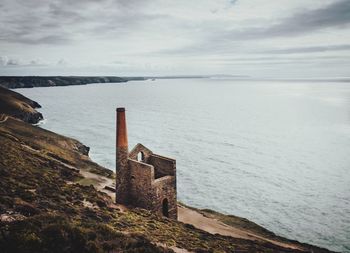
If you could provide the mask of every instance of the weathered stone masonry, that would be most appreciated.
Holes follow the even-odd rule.
[[[137,144],[130,153],[128,153],[127,132],[126,127],[125,108],[117,108],[117,145],[116,170],[117,174],[116,189],[116,202],[123,204],[130,205],[147,209],[157,214],[168,217],[173,219],[177,219],[176,175],[176,160],[155,154],[150,150],[141,144]]]

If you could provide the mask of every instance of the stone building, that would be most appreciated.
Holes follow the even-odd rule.
[[[116,202],[127,205],[144,208],[150,210],[155,213],[173,219],[177,219],[176,175],[176,160],[155,154],[152,151],[141,144],[137,144],[129,153],[128,148],[128,143],[125,110],[124,108],[117,108],[117,135],[116,146],[117,150],[116,155],[116,172],[117,176],[116,183]]]

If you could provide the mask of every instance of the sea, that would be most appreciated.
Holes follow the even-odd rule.
[[[350,83],[328,80],[317,81],[309,80],[241,80],[226,78],[200,78],[196,79],[161,79],[121,83],[93,84],[81,86],[49,87],[15,90],[42,104],[41,110],[45,119],[38,126],[79,140],[91,148],[90,157],[97,163],[115,171],[116,108],[125,106],[130,148],[141,142],[155,153],[176,159],[177,173],[178,200],[190,206],[212,209],[224,213],[244,217],[282,236],[341,252],[350,252]]]

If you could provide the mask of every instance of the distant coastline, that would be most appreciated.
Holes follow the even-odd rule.
[[[299,82],[350,82],[350,77],[317,78],[277,78],[263,77],[259,78],[242,75],[226,75],[220,74],[218,75],[181,75],[159,76],[136,76],[132,77],[120,76],[0,76],[0,86],[5,88],[12,89],[23,88],[46,87],[81,85],[85,85],[95,83],[125,83],[129,81],[141,81],[150,80],[154,81],[158,79],[224,79],[240,81],[265,81],[276,82],[280,81]]]
[[[94,83],[118,83],[127,82],[133,80],[146,80],[142,77],[129,77],[107,76],[0,76],[0,86],[11,89],[20,88],[46,87],[62,86],[79,85],[84,85]]]
[[[8,76],[4,76],[0,78],[0,85],[4,87],[12,89],[17,88],[23,88],[44,87],[57,86],[80,85],[84,85],[90,83],[123,82],[128,82],[124,79],[119,77],[71,77],[49,76]]]
[[[130,81],[138,81],[162,79],[182,79],[205,78],[209,78],[212,76],[192,75],[181,75],[177,76],[136,76],[132,77],[108,76],[0,76],[0,86],[10,89],[23,88],[46,87],[64,86],[79,85],[83,85],[95,83],[124,83]],[[234,77],[240,77],[239,75]]]
[[[10,89],[23,88],[46,87],[64,86],[79,85],[85,85],[95,83],[124,83],[130,81],[138,81],[162,79],[184,79],[205,78],[209,78],[213,76],[193,75],[179,75],[177,76],[136,76],[132,77],[108,76],[0,76],[0,86]],[[244,77],[242,76],[229,76],[232,77]]]

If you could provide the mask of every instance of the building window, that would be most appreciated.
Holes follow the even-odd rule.
[[[144,154],[141,150],[137,155],[137,161],[139,161],[143,162],[144,160]]]

